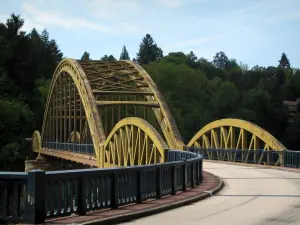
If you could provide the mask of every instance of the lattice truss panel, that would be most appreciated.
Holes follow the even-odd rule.
[[[142,118],[146,120],[163,135],[170,148],[177,148],[182,149],[183,144],[181,137],[173,119],[165,102],[151,78],[141,67],[129,61],[108,62],[92,61],[78,61],[86,75],[88,79],[99,110],[105,136],[107,137],[117,122],[124,118],[133,116]]]
[[[119,166],[125,166],[142,165],[147,164],[164,162],[164,155],[165,151],[168,147],[164,140],[151,124],[140,118],[130,117],[122,120],[115,126],[111,133],[108,137],[105,146],[105,167]]]
[[[43,142],[52,142],[67,143],[74,142],[84,144],[88,144],[92,143],[89,126],[88,125],[85,112],[78,91],[72,78],[67,72],[62,72],[58,78],[52,92],[51,98],[49,103],[49,107],[47,115],[43,137]]]
[[[223,120],[218,120],[211,123],[202,128],[190,141],[187,146],[190,147],[197,147],[206,153],[209,159],[213,159],[235,161],[247,162],[249,161],[257,163],[268,160],[269,154],[264,154],[270,150],[275,150],[278,154],[278,159],[280,162],[281,151],[286,149],[278,140],[265,130],[250,122],[237,119],[221,119]],[[219,149],[225,151],[213,151],[212,149],[218,150]],[[209,151],[205,151],[206,148],[211,150]]]

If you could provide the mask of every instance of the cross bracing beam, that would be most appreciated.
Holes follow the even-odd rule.
[[[97,106],[102,106],[119,105],[137,105],[141,106],[154,107],[158,108],[160,107],[158,103],[157,102],[143,101],[96,101]]]

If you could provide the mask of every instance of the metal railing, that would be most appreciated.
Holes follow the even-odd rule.
[[[75,153],[90,155],[94,155],[95,153],[93,144],[86,144],[70,143],[52,142],[45,142],[42,144],[42,148],[47,148],[56,150],[67,151]]]
[[[300,151],[296,151],[287,150],[283,151],[283,166],[288,167],[296,168],[300,168]]]
[[[296,151],[286,150],[281,151],[267,150],[268,151],[260,150],[252,150],[230,149],[211,149],[191,147],[187,149],[188,151],[201,154],[203,157],[203,159],[219,160],[224,161],[232,161],[236,162],[260,164],[275,165],[281,154],[282,156],[282,166],[296,168],[300,168],[300,151]],[[245,161],[246,154],[247,156],[248,154],[247,161]]]
[[[174,195],[179,191],[185,191],[200,184],[202,180],[202,156],[195,153],[172,150],[168,150],[165,155],[168,162],[164,163],[140,166],[124,167],[104,169],[90,169],[46,172],[38,170],[25,173],[0,173],[0,220],[23,222],[32,224],[43,223],[47,218],[68,216],[73,214],[84,215],[90,211],[101,209],[115,209],[120,206],[135,203],[141,203],[146,200],[151,199],[159,199],[164,196],[170,195]]]

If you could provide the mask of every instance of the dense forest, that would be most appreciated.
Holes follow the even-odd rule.
[[[229,58],[223,51],[217,52],[212,61],[197,56],[192,52],[187,54],[180,52],[174,52],[164,56],[162,50],[155,42],[152,36],[147,33],[140,43],[138,54],[132,60],[142,65],[152,77],[166,100],[186,143],[199,129],[208,123],[217,119],[231,117],[244,119],[255,123],[267,130],[281,141],[290,149],[298,149],[300,142],[300,111],[290,120],[287,109],[283,104],[283,100],[296,100],[300,95],[300,70],[292,67],[286,54],[278,55],[278,66],[262,67],[258,65],[250,69],[246,64],[238,63],[236,59]],[[40,129],[48,90],[52,75],[57,65],[64,56],[55,41],[49,38],[49,33],[45,30],[39,33],[34,28],[29,34],[21,31],[25,21],[20,16],[13,14],[7,20],[0,23],[0,142],[0,169],[5,164],[23,160],[30,152],[29,146],[25,142],[25,137],[30,137],[35,129]],[[131,59],[125,46],[123,46],[119,59]],[[109,54],[99,58],[104,61],[112,61],[117,59]],[[83,54],[81,59],[90,60],[90,55],[86,50]]]

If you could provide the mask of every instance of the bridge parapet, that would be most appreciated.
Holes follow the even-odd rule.
[[[0,187],[1,191],[0,206],[0,220],[12,220],[15,222],[23,222],[33,224],[42,223],[49,218],[67,216],[74,214],[84,215],[88,212],[100,209],[115,209],[121,206],[134,203],[141,203],[146,200],[151,199],[159,199],[165,196],[174,195],[178,192],[185,191],[198,185],[202,182],[202,155],[194,153],[173,150],[165,151],[165,157],[168,162],[157,164],[138,166],[103,169],[89,169],[64,171],[46,172],[39,170],[33,171],[26,173],[0,172]]]
[[[203,157],[203,159],[215,160],[236,162],[243,163],[247,163],[260,164],[280,166],[295,168],[300,168],[300,151],[283,150],[281,151],[272,150],[256,149],[257,150],[252,149],[248,150],[249,149],[222,149],[208,148],[188,147],[188,151],[201,154]],[[282,162],[277,159],[282,159]]]

